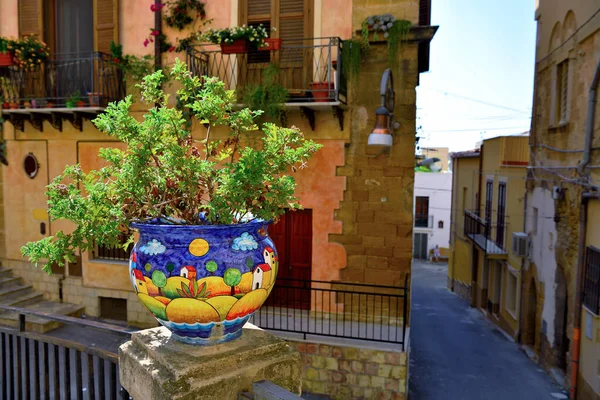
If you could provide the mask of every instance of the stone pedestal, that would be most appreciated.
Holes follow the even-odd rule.
[[[168,329],[162,327],[145,330],[132,335],[132,340],[122,345],[119,351],[119,369],[121,385],[127,390],[133,399],[158,400],[184,399],[207,400],[236,400],[240,392],[251,390],[252,383],[261,380],[268,380],[294,393],[300,394],[302,370],[300,353],[282,340],[250,324],[245,325],[241,338],[227,343],[211,346],[195,346],[182,343],[175,340]]]

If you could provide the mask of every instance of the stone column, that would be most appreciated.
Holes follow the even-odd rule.
[[[227,343],[211,346],[195,346],[182,343],[172,338],[169,330],[163,327],[150,329],[134,333],[131,340],[120,347],[119,354],[119,369],[121,385],[127,390],[133,399],[157,400],[186,399],[205,400],[236,400],[242,391],[251,391],[253,381],[268,380],[294,393],[300,394],[302,369],[300,353],[284,341],[250,324],[245,325],[241,338]]]

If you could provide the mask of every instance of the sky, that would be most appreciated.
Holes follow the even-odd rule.
[[[518,134],[529,130],[533,97],[533,85],[536,27],[534,18],[535,0],[432,0],[432,25],[438,25],[439,29],[431,43],[430,56],[430,71],[420,75],[420,85],[417,89],[417,135],[421,138],[418,145],[425,147],[449,147],[451,152],[473,149],[480,140],[502,135]]]

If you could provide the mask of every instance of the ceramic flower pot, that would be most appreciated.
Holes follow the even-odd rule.
[[[10,66],[14,65],[13,56],[11,53],[7,52],[2,52],[4,53],[0,53],[0,66],[2,67],[6,66]]]
[[[263,41],[265,42],[265,46],[261,47],[259,47],[258,51],[277,51],[281,49],[282,44],[283,40],[278,38],[267,38]]]
[[[334,84],[329,82],[312,82],[310,86],[312,93],[315,102],[325,102],[332,101],[330,94],[334,89]]]
[[[139,238],[132,251],[129,265],[131,282],[140,300],[162,325],[171,330],[177,340],[192,344],[209,345],[234,340],[241,335],[243,326],[254,312],[260,308],[273,288],[278,268],[277,254],[273,242],[267,234],[267,223],[261,221],[238,225],[188,226],[132,223],[131,227],[139,231]]]

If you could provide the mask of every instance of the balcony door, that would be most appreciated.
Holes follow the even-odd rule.
[[[500,182],[498,186],[498,202],[497,215],[496,242],[499,248],[504,248],[505,228],[506,206],[506,182]]]
[[[415,204],[415,227],[428,228],[429,226],[429,197],[425,196],[417,196]]]
[[[292,97],[295,93],[303,93],[313,80],[312,73],[312,65],[314,46],[311,40],[305,40],[313,37],[313,0],[240,0],[239,7],[239,25],[257,26],[261,24],[270,30],[270,37],[282,39],[284,48],[279,51],[255,51],[248,54],[247,60],[240,62],[240,70],[238,81],[238,85],[255,84],[260,82],[263,71],[271,62],[280,68],[279,83],[285,87]]]
[[[485,210],[485,220],[486,224],[491,224],[492,215],[493,193],[493,180],[487,180],[486,183],[486,187]]]

